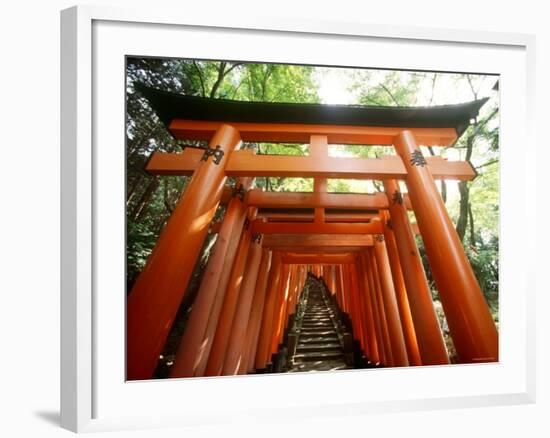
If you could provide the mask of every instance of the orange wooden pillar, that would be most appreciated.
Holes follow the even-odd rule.
[[[348,263],[341,266],[342,267],[344,290],[346,306],[345,311],[351,319],[353,332],[353,337],[357,340],[357,328],[354,323],[354,304],[352,300],[352,293],[351,282]]]
[[[327,136],[321,135],[310,135],[309,157],[317,162],[321,162],[328,158],[328,140]],[[327,192],[327,178],[315,178],[313,190],[315,196],[319,196],[319,194]],[[325,222],[325,209],[322,207],[318,207],[314,209],[314,223],[320,224]]]
[[[421,357],[422,364],[426,365],[443,364],[448,364],[449,360],[437,316],[433,305],[432,298],[418,249],[410,223],[406,208],[403,204],[403,196],[396,180],[385,180],[384,185],[389,203],[390,218],[406,288],[407,295]]]
[[[218,165],[212,157],[200,163],[161,234],[144,269],[138,278],[127,300],[127,380],[146,379],[151,377],[184,294],[209,226],[220,200],[226,178],[224,170],[228,157],[241,141],[238,131],[228,125],[221,125],[210,141],[209,147],[214,148],[218,146],[224,155]]]
[[[473,271],[465,254],[462,245],[443,203],[427,164],[410,131],[404,131],[395,137],[394,144],[405,165],[408,174],[406,182],[410,199],[424,243],[426,251],[460,362],[466,363],[477,362],[498,361],[498,333],[489,309]]]
[[[242,282],[241,291],[238,299],[228,340],[227,349],[221,375],[234,375],[238,373],[242,361],[245,348],[246,334],[248,323],[251,315],[251,311],[257,279],[259,272],[260,264],[262,257],[262,252],[261,235],[255,235],[250,246],[245,273]]]
[[[324,265],[323,268],[323,278],[328,292],[330,292],[330,265]]]
[[[232,326],[237,304],[242,287],[242,283],[249,252],[249,248],[251,240],[251,234],[250,229],[246,224],[241,235],[237,252],[232,268],[231,274],[225,295],[223,304],[216,329],[204,374],[207,376],[217,376],[221,375],[222,371]],[[249,208],[249,217],[255,215],[255,208]]]
[[[331,284],[330,286],[331,290],[331,294],[334,295],[336,294],[336,265],[331,265]]]
[[[386,247],[391,269],[392,276],[403,333],[410,365],[418,366],[422,364],[415,331],[403,276],[399,260],[394,233],[386,224],[384,230],[384,235]]]
[[[376,235],[374,241],[374,252],[378,269],[386,318],[392,351],[393,364],[396,366],[408,366],[409,364],[399,311],[387,253],[383,235]]]
[[[350,278],[347,263],[342,266],[342,279],[344,295],[344,311],[351,317],[352,308],[351,295]]]
[[[342,265],[336,265],[335,270],[335,286],[336,300],[338,305],[340,309],[343,309],[342,290],[341,283],[340,270],[340,266]]]
[[[290,277],[291,272],[290,265],[285,264],[282,269],[281,281],[279,286],[278,297],[275,305],[271,337],[270,350],[270,354],[268,357],[268,363],[271,358],[271,355],[277,352],[279,344],[281,340],[284,326],[284,320],[287,301],[288,297]]]
[[[367,330],[366,317],[364,310],[362,292],[359,282],[358,270],[356,264],[351,264],[349,267],[351,282],[354,293],[354,307],[357,307],[355,312],[358,324],[358,331],[360,343],[362,349],[368,358],[369,350],[367,341],[366,330]]]
[[[386,315],[379,276],[379,272],[376,259],[374,255],[374,250],[370,250],[367,253],[371,269],[374,289],[374,293],[373,295],[376,306],[380,328],[380,339],[383,344],[383,351],[384,365],[390,366],[394,365],[392,350],[386,317]]]
[[[171,370],[171,377],[190,377],[195,375],[198,364],[201,360],[201,356],[210,348],[204,348],[208,342],[206,334],[210,320],[217,322],[225,293],[231,264],[237,250],[240,235],[246,216],[246,204],[237,196],[232,198],[227,207],[212,253],[209,258],[203,277],[175,358],[174,364]],[[245,189],[249,188],[252,180],[247,178],[241,180],[239,185]],[[224,267],[224,264],[229,264],[229,267]]]
[[[344,280],[344,274],[343,265],[339,265],[337,273],[338,277],[340,296],[340,307],[342,311],[346,312],[347,307],[345,287]]]
[[[218,291],[211,312],[201,345],[200,353],[196,359],[195,372],[195,376],[204,376],[205,371],[214,339],[225,300],[226,295],[233,270],[234,263],[237,257],[239,247],[244,227],[231,236],[230,247],[230,251],[228,251],[228,256],[223,265],[222,271],[218,285]]]
[[[301,266],[297,265],[291,265],[291,277],[290,281],[288,303],[285,312],[285,321],[284,326],[285,330],[287,329],[290,315],[294,314],[299,292],[300,279],[301,273]]]
[[[368,274],[365,263],[365,257],[364,253],[359,253],[358,265],[361,294],[363,298],[364,311],[366,322],[366,338],[368,346],[368,358],[370,362],[375,364],[380,362],[376,330],[373,312],[373,308],[371,294],[371,288],[368,277]]]
[[[298,302],[305,285],[305,281],[307,276],[307,269],[305,265],[300,265],[300,279],[297,298],[295,305]],[[295,313],[295,308],[294,311]]]
[[[282,266],[281,255],[278,251],[273,253],[272,265],[268,281],[268,289],[260,327],[259,337],[254,366],[256,370],[265,370],[270,355],[270,338],[272,330],[275,307],[279,285],[281,281],[281,270]]]
[[[254,361],[257,347],[262,315],[265,302],[265,298],[267,289],[267,283],[271,266],[272,252],[267,249],[263,249],[262,259],[257,279],[250,317],[247,327],[246,356],[243,365],[240,369],[239,373],[245,373],[253,371],[254,367]]]
[[[332,265],[327,265],[325,271],[325,276],[326,276],[325,280],[328,292],[331,296],[333,294],[332,287]]]

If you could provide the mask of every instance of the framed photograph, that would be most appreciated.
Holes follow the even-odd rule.
[[[215,424],[284,415],[299,418],[534,402],[534,292],[529,283],[534,235],[519,231],[534,220],[534,142],[532,137],[534,36],[350,23],[245,18],[236,22],[181,14],[77,6],[62,12],[62,180],[61,424],[69,430],[80,431]]]

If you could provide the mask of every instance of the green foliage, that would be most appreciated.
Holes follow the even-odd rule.
[[[182,150],[151,109],[147,101],[133,88],[136,81],[163,90],[197,96],[243,100],[291,102],[318,102],[317,85],[313,79],[314,68],[310,67],[275,64],[237,63],[232,62],[149,58],[129,58],[127,60],[127,121],[126,125],[127,201],[127,277],[129,287],[142,269],[165,223],[175,206],[188,178],[184,177],[152,177],[144,172],[144,167],[151,154],[156,151],[174,152]],[[259,178],[256,184],[271,190],[288,191],[311,191],[313,187],[312,179]],[[249,144],[244,146],[254,148],[259,153],[294,155],[307,155],[309,145],[279,144]],[[220,218],[224,209],[219,208],[215,217]]]
[[[396,71],[374,70],[359,70],[354,72],[355,78],[354,82],[350,89],[358,95],[358,103],[365,105],[384,106],[412,106],[416,104],[418,93],[422,80],[426,79],[425,75],[421,73]]]
[[[157,236],[146,223],[142,223],[131,221],[127,221],[127,247],[126,251],[127,257],[127,275],[129,283],[132,283],[143,268],[153,248]]]
[[[499,275],[499,265],[498,261],[499,241],[497,236],[492,236],[486,244],[478,234],[477,247],[466,246],[466,252],[479,283],[495,319],[498,320],[498,297]]]

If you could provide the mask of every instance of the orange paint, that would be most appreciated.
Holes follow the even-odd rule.
[[[365,260],[364,254],[361,254],[358,261],[359,279],[359,283],[361,295],[363,298],[362,303],[364,308],[365,322],[365,334],[368,346],[368,358],[370,362],[376,364],[380,362],[380,358],[378,349],[377,336],[373,311],[373,307],[371,295],[371,288],[366,270]]]
[[[375,240],[374,251],[380,282],[383,303],[392,353],[393,366],[408,366],[409,364],[399,311],[388,257],[385,242],[383,239],[383,235],[379,235]]]
[[[273,321],[270,346],[270,354],[274,354],[278,351],[278,347],[281,340],[284,326],[284,319],[286,306],[288,298],[290,277],[291,271],[289,265],[285,264],[282,270],[281,280],[279,286],[278,295],[274,311]]]
[[[223,368],[232,326],[243,283],[251,238],[250,228],[245,226],[240,239],[239,245],[235,259],[233,263],[230,279],[227,287],[221,312],[205,370],[205,376],[212,376],[221,375]],[[256,214],[251,207],[249,208],[249,217]]]
[[[403,276],[400,263],[393,231],[385,226],[384,234],[385,242],[390,265],[393,282],[403,333],[410,365],[418,366],[422,364],[415,331]]]
[[[369,251],[368,255],[372,272],[374,291],[373,295],[376,306],[380,328],[380,342],[383,343],[383,357],[384,361],[383,364],[387,366],[394,366],[393,354],[387,322],[382,290],[379,270],[377,265],[377,261],[374,255],[374,251]]]
[[[266,368],[267,362],[270,357],[270,345],[272,329],[274,322],[275,307],[281,279],[281,272],[282,268],[281,259],[281,253],[274,252],[268,283],[268,289],[262,317],[256,354],[254,366],[256,370],[261,370]]]
[[[498,361],[498,333],[489,309],[473,271],[466,256],[453,224],[446,210],[428,166],[414,165],[414,154],[418,154],[419,149],[412,131],[404,131],[395,137],[394,143],[397,152],[402,158],[407,168],[408,177],[406,182],[410,198],[424,243],[426,251],[460,362],[479,362]]]
[[[393,231],[395,236],[396,244],[413,321],[422,363],[425,365],[448,364],[449,360],[438,319],[434,308],[430,289],[425,275],[424,268],[405,207],[398,202],[392,202],[389,212]],[[385,190],[389,198],[399,197],[400,190],[396,180],[389,180],[384,182]]]
[[[227,349],[221,375],[234,375],[238,373],[244,353],[246,333],[248,324],[251,314],[252,304],[262,256],[262,247],[261,242],[254,241],[250,244],[249,251],[247,258],[247,264],[230,332],[227,341]]]
[[[259,272],[256,283],[252,308],[247,327],[246,354],[239,371],[240,374],[251,372],[254,370],[254,362],[257,348],[262,315],[264,307],[266,295],[268,277],[271,266],[272,252],[264,248]]]
[[[202,162],[195,172],[162,232],[145,267],[135,283],[127,301],[127,380],[146,379],[151,377],[181,302],[210,224],[222,195],[226,178],[224,168],[231,153],[240,143],[239,133],[232,126],[221,124],[211,138],[210,147],[220,146],[225,155],[220,164],[215,164],[212,158]]]
[[[222,301],[225,293],[225,284],[222,280],[224,263],[228,259],[232,259],[237,249],[238,239],[234,238],[240,234],[246,215],[246,207],[239,197],[233,197],[230,202],[224,215],[216,241],[209,259],[194,303],[171,370],[171,377],[191,377],[196,374],[198,361],[207,348],[208,341],[206,334],[210,320],[217,321],[218,315],[213,313],[213,309],[221,307],[215,305],[216,301]],[[252,181],[249,179],[239,181],[243,187],[248,188]]]
[[[339,125],[285,123],[232,123],[241,134],[243,141],[256,142],[308,143],[312,135],[326,136],[329,143],[336,144],[361,144],[392,145],[394,136],[404,129],[399,127],[383,127]],[[169,130],[176,138],[187,140],[208,140],[219,127],[222,122],[212,121],[202,121],[175,119],[170,123]],[[456,141],[457,135],[454,128],[411,128],[417,138],[425,145],[450,146]]]

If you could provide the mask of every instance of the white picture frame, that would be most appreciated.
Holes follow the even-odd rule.
[[[217,15],[199,16],[157,9],[134,10],[105,7],[78,6],[62,11],[61,48],[62,121],[61,140],[61,237],[61,426],[77,432],[119,429],[205,424],[273,418],[282,414],[295,418],[334,415],[360,415],[364,413],[528,403],[535,402],[534,289],[529,280],[533,268],[532,251],[517,252],[521,248],[534,248],[534,234],[516,235],[513,230],[535,220],[533,209],[524,208],[534,202],[534,143],[532,126],[534,102],[534,36],[529,35],[365,24],[250,17],[229,21]],[[123,173],[124,121],[119,112],[124,106],[125,87],[120,88],[122,54],[232,59],[279,61],[321,63],[330,56],[329,65],[350,65],[344,47],[373,47],[368,66],[393,68],[429,69],[435,52],[441,70],[497,73],[501,75],[502,134],[501,187],[501,348],[501,363],[442,367],[325,373],[303,376],[255,376],[132,382],[120,381],[124,350],[119,348],[124,339],[124,298],[123,268],[124,236],[121,232],[120,177]],[[290,387],[306,388],[309,396],[299,402],[284,399]],[[357,390],[342,394],[336,388],[359,388],[368,381],[375,390],[369,396]],[[388,66],[389,54],[376,45],[397,49],[401,56]],[[522,141],[522,156],[511,154],[510,143]],[[105,160],[107,139],[114,158]],[[457,54],[463,58],[464,69],[457,68]],[[177,397],[183,389],[192,403]],[[182,50],[182,42],[193,40],[193,46]],[[367,65],[358,55],[357,66]],[[255,40],[243,47],[237,43]],[[271,390],[269,400],[262,395]],[[315,389],[323,386],[325,395]],[[516,182],[511,184],[512,171]]]

